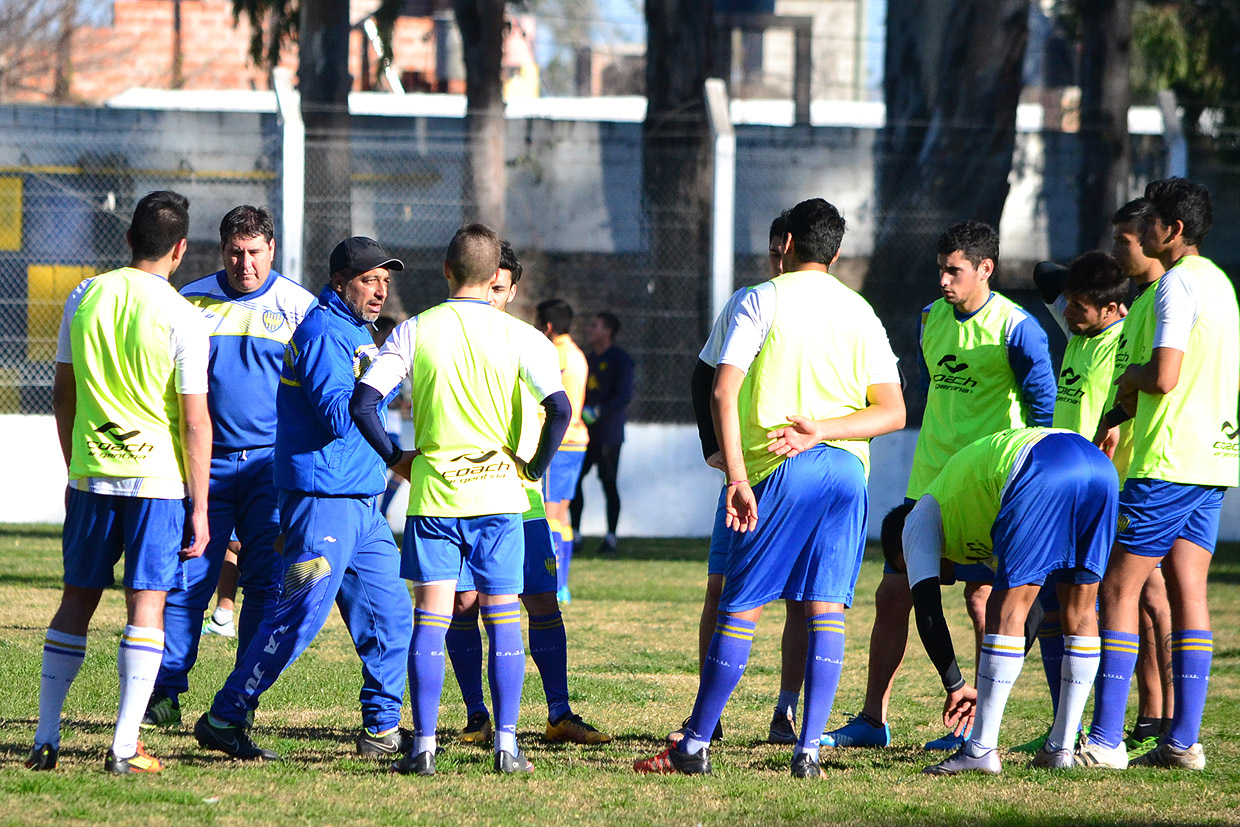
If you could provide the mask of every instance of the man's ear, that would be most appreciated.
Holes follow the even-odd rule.
[[[977,270],[979,277],[988,280],[992,276],[995,269],[995,262],[989,258],[984,258],[978,265]]]

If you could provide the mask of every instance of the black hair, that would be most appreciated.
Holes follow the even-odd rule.
[[[511,274],[511,283],[515,284],[519,282],[523,272],[523,268],[514,251],[510,243],[505,239],[501,239],[499,265],[499,269],[508,270]]]
[[[1062,286],[1062,292],[1065,297],[1074,296],[1097,308],[1105,308],[1109,303],[1122,304],[1127,297],[1129,284],[1117,261],[1106,252],[1093,251],[1080,255],[1069,264]]]
[[[905,522],[908,515],[914,507],[914,503],[905,502],[892,509],[883,519],[880,533],[881,543],[884,559],[890,569],[898,573],[906,573],[902,535]]]
[[[189,225],[188,198],[174,191],[154,191],[143,197],[135,208],[128,234],[134,261],[157,261],[169,253],[177,243],[187,238]]]
[[[1212,206],[1209,191],[1202,185],[1184,178],[1173,177],[1152,182],[1146,186],[1145,198],[1149,203],[1151,213],[1162,219],[1164,223],[1181,222],[1183,227],[1182,236],[1184,243],[1190,246],[1198,246],[1205,238],[1212,226]]]
[[[568,332],[572,324],[573,314],[571,306],[564,299],[552,298],[539,303],[536,308],[536,314],[537,324],[540,329],[550,323],[553,335],[560,335]]]
[[[241,205],[230,210],[223,218],[220,225],[220,237],[221,245],[227,244],[233,238],[245,239],[261,236],[269,243],[273,240],[275,231],[273,215],[266,208],[249,205]]]
[[[999,260],[999,236],[995,229],[987,223],[974,220],[965,220],[949,226],[938,239],[936,251],[939,255],[947,256],[958,250],[976,269],[984,259],[990,259],[997,268]]]
[[[785,230],[792,238],[795,259],[803,263],[830,264],[839,250],[845,231],[845,219],[833,205],[821,198],[816,198],[800,202],[786,213]]]
[[[768,243],[777,239],[782,243],[787,232],[786,227],[789,210],[784,210],[773,220],[770,226],[768,238]]]
[[[608,311],[601,311],[595,315],[609,330],[613,340],[618,333],[621,327],[618,317],[614,314]]]
[[[474,285],[488,283],[494,276],[499,267],[501,240],[498,234],[488,226],[478,223],[469,223],[457,230],[449,245],[446,256],[446,263],[455,283],[461,285]]]
[[[1112,218],[1112,225],[1129,224],[1135,224],[1148,215],[1150,207],[1148,201],[1142,197],[1130,201],[1119,208]]]

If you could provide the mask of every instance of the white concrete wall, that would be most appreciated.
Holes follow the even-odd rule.
[[[624,536],[697,537],[709,536],[722,475],[703,464],[695,427],[686,425],[630,424],[620,462],[619,481],[622,503],[619,533]],[[0,474],[0,523],[63,522],[65,475],[52,416],[0,416],[0,431],[13,436],[5,474]],[[875,539],[883,514],[903,500],[917,432],[909,429],[873,440],[870,484],[870,536]],[[604,497],[596,475],[591,473],[585,484],[585,506],[582,528],[585,535],[598,536],[605,531]],[[1240,493],[1232,488],[1225,499],[1219,539],[1240,540]],[[403,524],[403,495],[397,495],[389,516],[395,530]]]

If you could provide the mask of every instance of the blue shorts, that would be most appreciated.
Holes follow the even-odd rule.
[[[1216,545],[1224,488],[1170,482],[1146,478],[1137,478],[1126,481],[1119,498],[1119,530],[1116,540],[1129,552],[1142,556],[1163,557],[1169,552],[1175,540],[1183,538],[1213,553]]]
[[[98,590],[114,584],[113,568],[123,554],[125,560],[123,585],[129,589],[163,591],[185,586],[185,570],[178,553],[187,543],[187,500],[160,499],[107,495],[69,489],[62,543],[65,585]]]
[[[974,563],[966,564],[951,562],[952,580],[940,580],[941,586],[950,586],[958,582],[991,584],[994,580],[995,574],[985,563]],[[895,572],[884,559],[883,574],[903,574],[903,572]],[[916,500],[906,497],[904,501],[906,505],[915,504]]]
[[[538,518],[523,521],[524,558],[523,583],[521,594],[533,594],[554,593],[557,589],[557,565],[550,527],[546,519]],[[457,592],[476,591],[476,586],[473,573],[463,560],[456,588]]]
[[[727,489],[725,486],[720,493],[711,534],[707,572],[708,576],[725,574],[728,551],[731,545],[733,532],[726,525],[726,497]]]
[[[493,595],[520,594],[523,590],[523,549],[522,520],[520,514],[499,514],[465,518],[407,516],[401,553],[401,577],[414,582],[456,581],[463,566],[470,568],[478,591]]]
[[[996,566],[994,587],[998,589],[1045,583],[1052,572],[1064,571],[1058,582],[1097,583],[1104,573],[1115,534],[1119,482],[1112,462],[1090,442],[1077,434],[1053,433],[1033,445],[1022,467],[1018,469],[1006,487],[991,533]]]
[[[725,612],[747,611],[779,598],[806,601],[838,602],[850,606],[864,550],[868,502],[865,473],[860,458],[841,449],[821,444],[782,463],[753,489],[758,501],[758,524],[754,531],[732,534],[719,610]]]
[[[586,453],[586,445],[561,445],[560,449],[553,456],[544,479],[543,492],[546,503],[553,503],[573,499],[583,466]]]

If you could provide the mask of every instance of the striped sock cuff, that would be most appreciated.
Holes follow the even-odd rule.
[[[988,634],[983,637],[982,648],[982,654],[998,657],[1010,657],[1024,659],[1024,648],[1025,639],[1021,637]]]
[[[467,631],[477,627],[479,616],[471,613],[471,614],[452,617],[449,628],[455,631]]]
[[[725,614],[721,614],[718,619],[715,634],[744,641],[752,641],[757,623],[744,620]]]
[[[1038,638],[1057,637],[1063,635],[1062,625],[1058,621],[1051,624],[1043,623],[1039,628],[1037,634]]]
[[[1211,631],[1205,630],[1184,630],[1173,632],[1171,638],[1171,652],[1205,652],[1212,653],[1213,645],[1213,636]]]
[[[429,612],[421,609],[415,608],[414,613],[414,624],[415,628],[419,626],[434,627],[445,629],[451,628],[452,618],[450,615],[442,615]]]
[[[543,615],[531,615],[529,618],[529,629],[532,631],[553,629],[559,627],[563,627],[562,613],[558,611],[554,613]]]
[[[50,652],[67,657],[82,659],[85,655],[87,640],[86,636],[71,635],[49,628],[46,634],[44,646],[44,651]]]
[[[487,606],[482,606],[480,612],[484,626],[491,626],[514,623],[520,624],[520,612],[519,603],[515,601],[507,604]]]
[[[1139,648],[1139,635],[1109,630],[1102,630],[1100,635],[1101,651],[1136,656]]]
[[[158,654],[162,654],[164,650],[164,642],[165,636],[163,631],[159,629],[127,625],[122,636],[120,646],[122,650],[127,649],[145,651]]]
[[[1064,657],[1089,658],[1099,658],[1101,654],[1101,637],[1093,636],[1070,635],[1065,637]]]
[[[827,612],[807,618],[807,628],[810,633],[828,633],[832,632],[843,635],[845,631],[844,614],[840,612]]]

